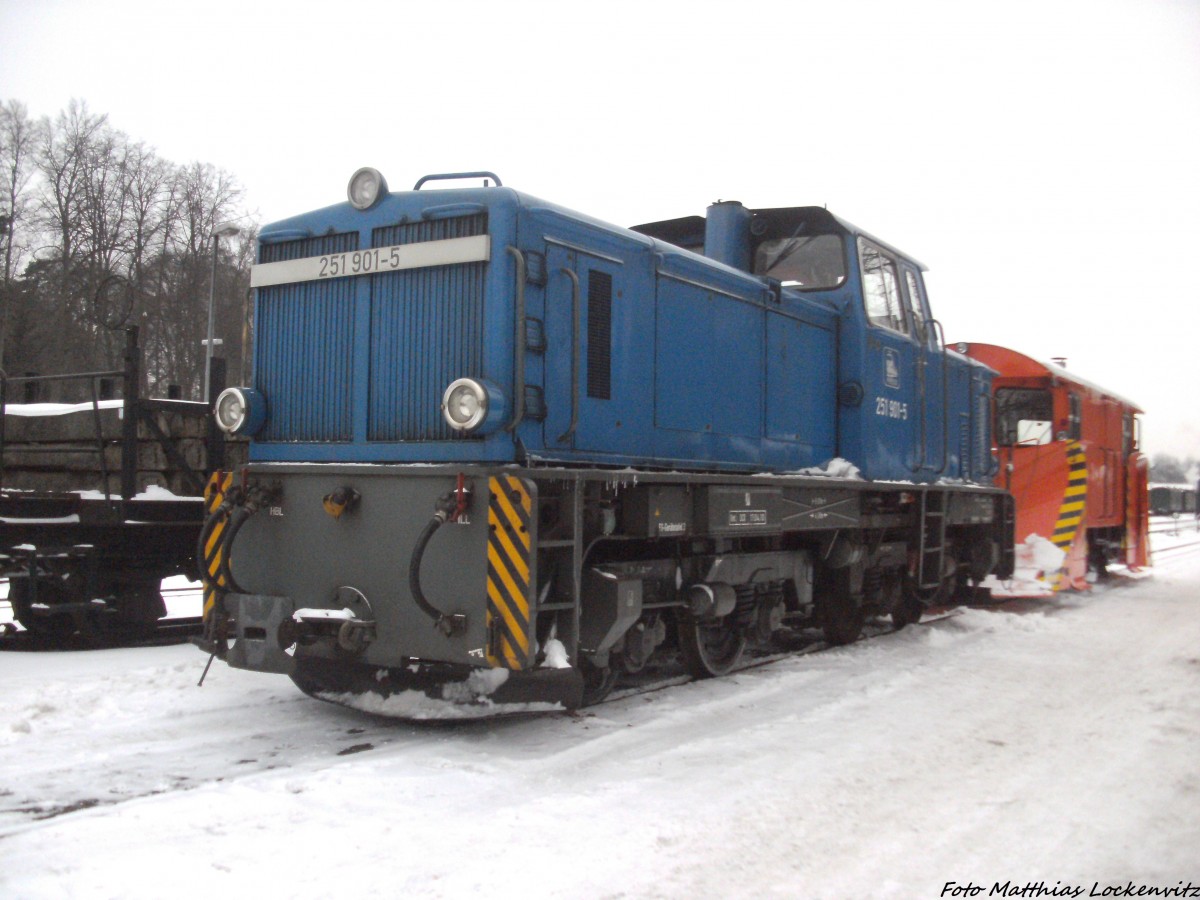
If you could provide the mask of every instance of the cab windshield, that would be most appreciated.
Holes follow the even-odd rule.
[[[843,284],[846,278],[845,261],[841,236],[833,234],[822,234],[797,237],[768,239],[759,244],[755,255],[754,274],[777,279],[786,286],[808,289],[829,289]]]

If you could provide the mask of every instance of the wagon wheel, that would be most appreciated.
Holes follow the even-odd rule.
[[[12,606],[14,618],[31,633],[53,640],[62,640],[74,633],[76,627],[72,616],[68,614],[39,615],[33,611],[29,581],[23,578],[9,581],[9,600]],[[52,580],[40,580],[38,587],[38,602],[51,606],[57,603],[67,602],[70,598],[64,588]]]
[[[103,647],[147,637],[153,632],[153,626],[141,622],[131,621],[123,617],[115,610],[97,608],[80,611],[75,614],[75,623],[81,635],[94,645]]]
[[[76,613],[75,622],[82,635],[93,643],[101,646],[148,637],[152,634],[160,617],[166,613],[157,579],[141,579],[106,585],[106,593],[111,592],[119,598],[115,609],[99,606]]]
[[[701,619],[682,612],[677,618],[678,642],[685,666],[693,678],[706,678],[725,675],[738,663],[746,646],[747,640],[745,634],[734,624],[732,615],[714,620]]]

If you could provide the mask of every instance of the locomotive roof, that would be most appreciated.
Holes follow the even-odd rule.
[[[965,343],[953,344],[967,354],[981,360],[997,371],[1001,377],[1028,378],[1047,378],[1054,381],[1078,386],[1112,399],[1138,413],[1144,412],[1140,405],[1096,383],[1084,378],[1054,362],[1038,360],[1016,350],[987,343]]]

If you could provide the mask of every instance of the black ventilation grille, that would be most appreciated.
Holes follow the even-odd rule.
[[[329,234],[276,243],[261,243],[259,251],[259,262],[263,264],[307,258],[335,253],[357,251],[359,244],[359,236],[357,232]]]
[[[587,396],[593,398],[607,400],[611,398],[612,275],[591,269],[588,276],[587,315]]]
[[[372,246],[379,247],[420,243],[430,241],[483,235],[487,233],[487,216],[483,214],[443,219],[421,220],[383,227],[375,229],[372,234]]]

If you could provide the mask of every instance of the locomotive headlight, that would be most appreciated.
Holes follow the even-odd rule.
[[[356,171],[350,179],[347,190],[349,202],[357,209],[366,210],[375,205],[388,191],[386,181],[378,170],[368,167],[363,167]]]
[[[232,387],[224,390],[217,398],[214,409],[214,417],[219,428],[229,434],[244,434],[251,435],[259,431],[266,417],[266,407],[265,398],[258,392],[248,388]]]
[[[461,432],[489,433],[501,424],[506,411],[507,404],[499,388],[489,382],[471,378],[460,378],[451,383],[444,393],[441,406],[444,418],[453,430]]]

